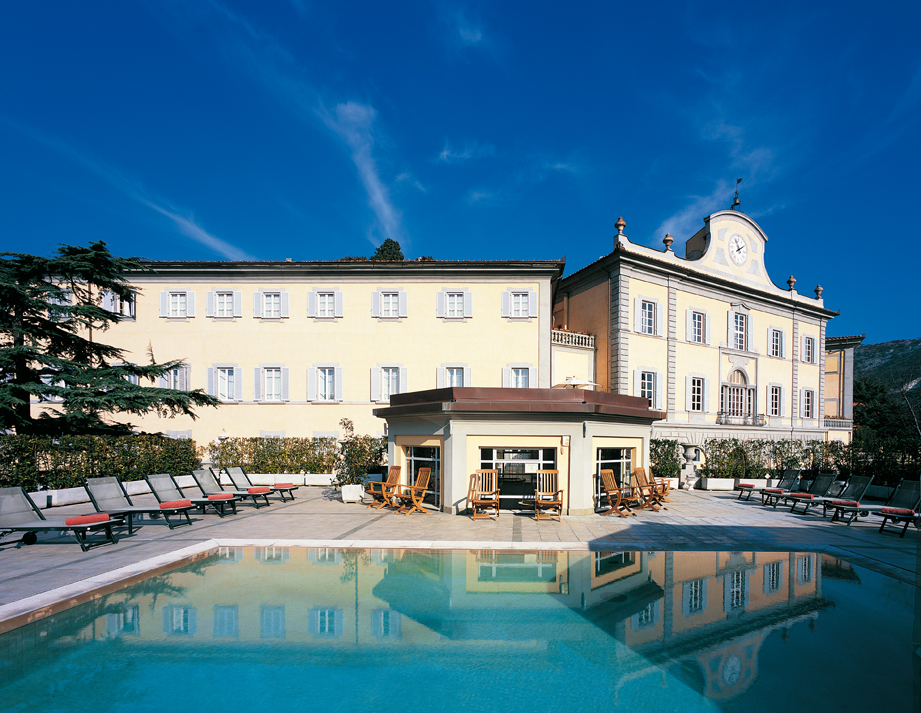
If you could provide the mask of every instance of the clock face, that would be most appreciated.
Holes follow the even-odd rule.
[[[729,239],[728,247],[731,260],[737,265],[741,265],[747,260],[747,246],[741,235],[735,234]]]

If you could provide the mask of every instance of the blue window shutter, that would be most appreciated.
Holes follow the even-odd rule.
[[[102,295],[102,301],[101,305],[103,309],[109,312],[115,312],[115,296],[113,292],[109,290],[105,290]]]
[[[685,410],[691,413],[692,409],[692,377],[687,375],[686,380],[686,397]]]
[[[510,317],[510,291],[507,290],[502,293],[501,306],[501,315],[504,319]]]
[[[189,610],[188,627],[189,635],[194,635],[197,631],[197,609],[193,607],[190,607]]]
[[[787,359],[787,342],[786,333],[782,330],[780,334],[781,338],[781,354],[782,358]]]
[[[217,388],[215,380],[215,375],[216,371],[212,366],[207,369],[207,393],[212,396],[216,396],[217,392]]]
[[[781,389],[780,415],[780,417],[784,417],[785,415],[786,392],[786,388],[782,386]]]
[[[533,290],[528,291],[529,307],[529,317],[535,318],[538,317],[538,292]]]
[[[709,413],[710,411],[710,379],[703,379],[703,406],[704,412]]]
[[[472,368],[465,366],[463,369],[463,387],[472,387]]]
[[[637,368],[634,372],[634,393],[633,395],[638,397],[641,396],[641,379],[642,371]]]
[[[445,388],[445,367],[438,367],[436,370],[436,388]]]
[[[663,376],[658,370],[655,374],[655,391],[654,408],[657,410],[662,410],[663,406]]]
[[[506,367],[502,369],[502,388],[511,388],[511,368]]]
[[[160,317],[168,317],[168,303],[169,293],[165,291],[160,293]]]
[[[643,325],[642,322],[642,299],[638,298],[635,298],[634,303],[634,332],[642,332]]]
[[[210,318],[214,318],[214,311],[215,293],[212,291],[207,291],[206,296],[206,311],[205,316]]]
[[[334,367],[335,387],[335,392],[334,396],[336,401],[344,401],[343,392],[343,369],[340,367]]]
[[[335,316],[338,318],[342,318],[344,315],[344,304],[343,293],[337,290],[334,294],[335,310]]]
[[[710,315],[705,313],[704,318],[704,325],[705,333],[704,340],[707,345],[711,345],[710,328]]]
[[[317,382],[318,376],[316,367],[307,367],[307,401],[317,401]]]
[[[253,313],[254,318],[261,318],[262,314],[262,295],[261,291],[254,292]]]
[[[370,371],[371,397],[371,401],[376,402],[380,402],[381,392],[380,379],[381,375],[380,371],[380,367],[372,367]]]
[[[464,314],[465,318],[472,318],[472,292],[468,291],[464,291]]]
[[[690,342],[694,342],[693,323],[693,310],[689,309],[686,312],[686,341]]]
[[[233,291],[233,315],[238,318],[242,316],[242,291]]]
[[[234,400],[241,401],[243,400],[242,383],[242,376],[243,370],[238,367],[234,367]]]
[[[735,348],[734,332],[735,328],[735,311],[731,309],[728,313],[727,338],[727,348]]]
[[[262,401],[262,370],[259,366],[254,369],[254,401]]]
[[[280,294],[281,310],[280,310],[282,318],[289,318],[289,293],[285,292],[281,292]]]
[[[753,336],[754,326],[753,321],[750,314],[746,320],[746,351],[753,352]]]
[[[664,312],[663,305],[656,301],[655,306],[655,332],[657,336],[664,336]]]
[[[188,291],[186,292],[187,298],[187,317],[195,317],[195,292]]]
[[[408,316],[408,294],[402,290],[400,290],[399,295],[399,314],[402,319]]]
[[[409,391],[408,384],[408,368],[404,367],[400,367],[399,372],[399,393],[405,393]]]
[[[290,401],[290,369],[284,366],[281,370],[281,397],[283,401]]]
[[[169,377],[166,375],[161,375],[158,379],[158,387],[164,389],[169,388]]]
[[[380,318],[381,310],[380,304],[381,302],[381,291],[375,290],[372,294],[372,317],[376,318]]]
[[[308,293],[308,309],[307,313],[308,317],[317,318],[317,295],[316,291],[312,291]]]
[[[445,318],[445,303],[446,295],[444,291],[439,291],[436,295],[436,318]]]

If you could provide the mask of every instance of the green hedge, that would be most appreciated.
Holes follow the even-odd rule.
[[[660,478],[679,478],[681,463],[679,444],[677,440],[671,439],[658,439],[652,438],[650,442],[650,471],[653,477]]]
[[[80,476],[85,478],[117,475],[126,481],[139,480],[146,474],[165,472],[176,474],[187,473],[200,466],[201,461],[194,441],[149,435],[115,436],[63,436],[56,438],[41,436],[13,435],[0,435],[0,488],[22,484],[29,491],[81,486]]]
[[[845,445],[838,442],[783,440],[708,439],[703,446],[705,461],[699,472],[704,477],[756,479],[766,477],[779,478],[786,468],[801,468],[808,479],[815,476],[821,470],[837,471],[843,478],[853,475],[873,475],[875,485],[895,486],[901,478],[917,480],[921,471],[921,446],[898,439],[882,441],[871,448],[862,448],[854,444]]]
[[[239,466],[248,472],[257,473],[333,473],[337,460],[337,438],[259,438],[231,437],[209,446],[209,454],[213,467],[225,468]]]

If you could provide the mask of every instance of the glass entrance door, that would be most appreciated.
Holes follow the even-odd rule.
[[[409,474],[405,481],[409,484],[414,484],[420,468],[427,467],[431,469],[431,473],[428,486],[424,500],[425,503],[437,509],[441,508],[440,457],[440,446],[431,447],[411,446],[406,448],[407,463]]]
[[[536,474],[538,470],[556,469],[557,455],[557,448],[480,448],[480,469],[498,469],[500,497],[500,505],[502,509],[525,509],[529,507],[528,503],[533,502],[536,485]]]

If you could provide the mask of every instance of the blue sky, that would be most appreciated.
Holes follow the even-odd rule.
[[[431,255],[439,259],[554,259],[567,255],[567,274],[611,251],[616,218],[623,214],[631,240],[659,247],[666,231],[682,246],[710,212],[730,207],[736,177],[742,177],[742,206],[770,236],[765,267],[780,286],[793,273],[803,294],[822,283],[826,306],[843,313],[829,324],[830,335],[867,333],[867,343],[921,336],[915,307],[917,232],[911,217],[917,204],[921,95],[921,3],[682,3],[342,2],[134,1],[7,3],[0,29],[0,208],[4,217],[0,250],[49,254],[58,243],[83,244],[101,238],[118,254],[160,259],[326,259],[369,254],[386,236],[399,240],[408,258]]]

